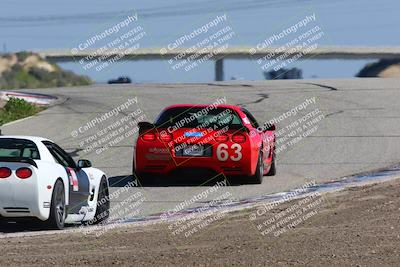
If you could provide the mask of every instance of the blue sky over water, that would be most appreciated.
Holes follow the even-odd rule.
[[[228,42],[230,46],[239,45],[251,46],[261,42],[269,36],[286,28],[308,15],[315,14],[316,18],[315,24],[322,28],[325,36],[318,41],[318,45],[375,46],[397,46],[400,42],[399,18],[400,2],[395,0],[372,1],[348,0],[329,1],[325,0],[280,0],[248,1],[226,0],[215,1],[207,0],[136,1],[114,0],[60,1],[2,0],[0,6],[0,51],[11,51],[72,48],[97,33],[116,24],[125,18],[127,14],[136,13],[138,17],[137,25],[142,26],[146,34],[140,41],[140,47],[163,47],[208,22],[218,15],[227,14],[228,19],[225,23],[236,33]],[[208,81],[214,79],[214,64],[208,61],[190,72],[174,71],[166,61],[137,61],[133,62],[119,62],[102,71],[86,70],[78,63],[66,63],[61,66],[89,76],[100,82],[121,75],[129,75],[136,82],[191,82]],[[298,67],[302,69],[304,78],[317,77],[351,77],[369,61],[361,60],[352,61],[330,60],[305,60],[294,63],[291,67]],[[263,79],[262,71],[257,63],[246,60],[225,60],[225,80],[234,77],[240,79]],[[187,45],[194,45],[199,40],[193,39]]]

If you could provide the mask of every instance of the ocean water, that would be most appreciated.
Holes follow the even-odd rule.
[[[94,0],[81,1],[19,0],[2,0],[0,4],[0,51],[5,52],[27,50],[39,51],[45,49],[69,49],[78,47],[92,37],[99,34],[125,20],[128,16],[137,15],[137,20],[119,31],[93,44],[90,48],[100,48],[140,25],[144,36],[130,46],[168,48],[183,36],[188,35],[220,16],[226,15],[226,20],[204,32],[187,40],[180,46],[187,47],[196,44],[228,26],[233,35],[224,44],[231,46],[239,45],[256,46],[276,34],[295,25],[306,17],[314,16],[315,20],[299,31],[274,42],[274,45],[283,45],[306,30],[318,26],[324,36],[316,41],[318,46],[396,46],[400,44],[399,15],[400,1],[392,0],[373,1],[367,0],[340,0],[336,1],[320,0],[259,0],[249,1],[227,0],[214,1],[208,0],[133,1],[121,0],[116,1]],[[206,61],[188,70],[173,68],[179,61],[170,62],[164,61],[117,61],[104,68],[88,67],[80,62],[61,63],[61,66],[81,74],[86,74],[101,83],[121,75],[129,76],[136,82],[205,82],[214,80],[214,62]],[[318,60],[309,59],[296,61],[287,66],[303,69],[303,78],[329,78],[352,77],[370,60]],[[263,79],[263,71],[256,60],[224,60],[225,79],[243,79],[248,80]]]

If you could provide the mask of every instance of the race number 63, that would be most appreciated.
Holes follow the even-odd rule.
[[[229,157],[228,149],[229,149],[228,145],[226,144],[219,144],[216,151],[217,157],[219,161],[226,161]],[[230,159],[233,161],[240,161],[242,157],[242,153],[241,152],[242,148],[240,144],[232,144],[229,148],[233,151],[234,155],[230,156]]]

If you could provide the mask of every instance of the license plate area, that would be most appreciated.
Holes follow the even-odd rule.
[[[178,157],[212,157],[212,145],[208,144],[176,144],[175,147],[175,156]]]
[[[185,156],[203,156],[204,154],[204,150],[202,145],[198,145],[194,144],[196,145],[187,145],[187,146],[183,148],[182,155]]]

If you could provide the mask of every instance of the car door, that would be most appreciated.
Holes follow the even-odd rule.
[[[75,161],[70,157],[68,153],[64,151],[61,147],[51,142],[46,141],[44,143],[56,161],[58,163],[64,167],[66,171],[70,181],[69,186],[69,209],[68,213],[79,213],[80,209],[84,206],[88,206],[88,200],[90,193],[90,185],[89,178],[85,172],[81,169],[77,167]]]

